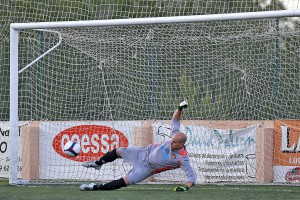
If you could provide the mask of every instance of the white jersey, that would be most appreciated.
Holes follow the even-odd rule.
[[[182,168],[185,173],[187,177],[187,181],[191,182],[196,183],[196,176],[194,171],[190,164],[190,161],[187,153],[185,149],[179,150],[171,150],[171,140],[158,144],[152,144],[146,147],[135,147],[119,148],[119,152],[124,161],[133,165],[133,169],[127,174],[129,183],[134,184],[139,182],[154,174],[169,170],[178,168]],[[172,119],[172,135],[173,135],[179,132],[180,124],[179,120]]]
[[[196,183],[196,176],[194,171],[190,164],[190,161],[186,149],[178,150],[171,150],[171,140],[166,141],[160,144],[153,144],[148,146],[148,156],[150,166],[152,170],[151,173],[153,174],[161,172],[168,170],[179,168],[182,168],[185,173],[187,177],[187,181],[191,182]],[[176,133],[180,132],[180,121],[175,119],[172,119],[172,135],[176,134]]]

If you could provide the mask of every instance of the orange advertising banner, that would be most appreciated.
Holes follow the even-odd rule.
[[[300,166],[300,120],[276,120],[274,126],[274,165],[283,166]]]

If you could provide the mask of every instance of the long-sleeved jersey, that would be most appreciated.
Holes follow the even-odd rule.
[[[169,140],[159,144],[153,144],[148,146],[148,151],[149,163],[152,171],[150,172],[153,174],[161,172],[168,170],[179,168],[182,168],[185,173],[187,177],[187,181],[191,182],[196,183],[196,175],[192,167],[191,166],[189,158],[186,150],[185,149],[179,150],[171,150],[171,140]],[[172,121],[172,136],[177,133],[180,132],[180,121],[173,118]]]

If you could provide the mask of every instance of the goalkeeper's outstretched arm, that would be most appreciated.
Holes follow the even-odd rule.
[[[183,109],[187,107],[188,105],[186,98],[185,100],[181,102],[177,109],[174,111],[171,122],[172,126],[172,137],[175,133],[176,134],[180,132],[180,122],[182,114]]]
[[[179,121],[181,118],[183,109],[188,107],[188,103],[186,98],[184,101],[183,100],[173,114],[173,117],[172,118]]]

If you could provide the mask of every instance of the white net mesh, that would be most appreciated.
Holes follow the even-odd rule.
[[[104,170],[99,171],[82,169],[80,162],[74,162],[64,158],[58,153],[61,143],[55,143],[55,137],[68,128],[80,124],[105,125],[121,132],[128,140],[129,147],[134,144],[134,128],[140,126],[144,120],[169,120],[180,99],[188,98],[190,107],[184,114],[184,120],[262,120],[279,118],[298,118],[298,89],[297,68],[299,62],[297,46],[298,29],[292,30],[280,25],[280,20],[276,19],[195,23],[95,28],[57,29],[63,37],[62,45],[37,63],[20,74],[20,120],[49,121],[41,124],[40,144],[46,148],[41,151],[40,178],[48,180],[66,179],[107,181],[125,175],[130,168],[119,161],[106,166]],[[199,183],[221,182],[256,182],[255,146],[240,154],[234,143],[241,144],[249,136],[238,136],[244,139],[230,139],[230,133],[222,132],[227,140],[216,149],[211,146],[194,145],[192,140],[188,143],[187,148],[192,154],[193,165],[198,174]],[[36,31],[23,31],[20,42],[20,66],[24,66],[47,49],[56,44],[58,40],[55,34]],[[91,154],[93,148],[100,155],[114,148],[109,147],[114,141],[109,134],[103,139],[103,134],[94,139],[91,132],[85,137],[79,133],[75,140],[80,142],[84,149],[82,161],[96,158],[95,154]],[[179,171],[154,176],[152,180],[161,181],[183,181],[185,176]],[[211,131],[193,127],[195,138],[210,137]],[[210,156],[202,156],[208,151],[216,160],[212,160]],[[161,138],[154,137],[154,142],[161,142]],[[226,147],[231,145],[232,149],[227,151]],[[119,142],[115,147],[122,146]],[[256,138],[252,133],[251,139]],[[191,126],[198,124],[191,122]]]
[[[296,90],[298,86],[296,68],[299,63],[297,43],[298,31],[280,28],[276,20],[263,20],[241,21],[150,26],[136,26],[101,28],[64,29],[60,30],[63,38],[63,44],[56,50],[22,73],[20,78],[22,104],[20,112],[20,119],[75,120],[136,120],[157,119],[164,120],[168,119],[179,99],[187,97],[194,109],[187,111],[187,116],[191,119],[231,120],[255,120],[281,118],[298,118],[297,95]],[[51,33],[42,33],[31,31],[22,35],[20,53],[20,66],[24,66],[32,60],[57,42],[56,36]]]

